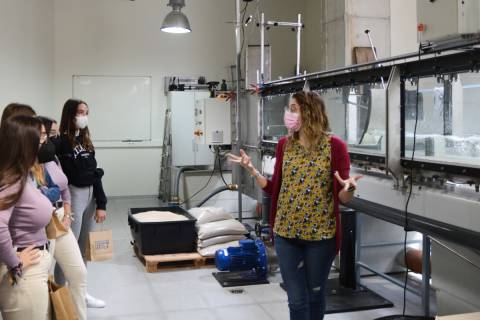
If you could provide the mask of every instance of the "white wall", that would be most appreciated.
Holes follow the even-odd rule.
[[[105,168],[106,174],[104,180],[106,191],[109,196],[137,195],[155,195],[158,190],[163,124],[166,101],[163,90],[163,77],[169,75],[204,75],[210,80],[229,79],[229,66],[235,63],[234,27],[231,22],[235,19],[234,1],[216,0],[188,1],[184,10],[190,21],[192,33],[184,35],[171,35],[159,31],[164,16],[170,11],[166,0],[144,0],[135,2],[124,0],[55,0],[54,11],[54,65],[53,102],[55,114],[59,117],[63,103],[72,95],[72,74],[93,75],[151,75],[153,80],[153,107],[152,122],[153,144],[143,148],[97,148],[99,164]],[[273,57],[272,73],[274,77],[291,73],[295,63],[294,35],[289,30],[271,30],[268,34],[268,41],[272,45]],[[286,0],[281,2],[271,0],[263,2],[263,10],[271,19],[292,20],[303,6],[303,1]],[[251,33],[250,43],[257,44],[257,31]],[[91,117],[95,117],[95,106],[91,105]],[[250,6],[249,11],[255,10],[254,1]],[[104,125],[114,125],[114,114],[111,122]]]
[[[52,100],[53,59],[53,0],[1,0],[0,5],[0,41],[1,45],[0,54],[0,112],[9,102],[20,102],[30,104],[40,114],[49,114]]]
[[[193,33],[184,35],[172,35],[161,32],[160,27],[163,19],[170,9],[166,5],[168,1],[146,0],[133,2],[112,0],[101,1],[91,0],[55,0],[55,49],[54,104],[58,116],[63,102],[71,96],[71,78],[73,74],[100,75],[151,75],[153,84],[152,146],[140,149],[136,148],[97,148],[99,165],[104,167],[106,172],[104,180],[106,192],[110,196],[137,195],[157,195],[161,157],[161,144],[163,132],[163,120],[166,104],[166,98],[163,91],[163,77],[169,75],[204,75],[212,81],[227,77],[227,68],[234,60],[233,26],[225,22],[234,20],[233,2],[214,0],[198,2],[190,0],[184,10],[190,21]],[[95,117],[95,106],[91,105],[91,117]],[[104,124],[114,126],[114,114],[111,122]]]
[[[326,69],[328,69],[345,66],[346,63],[345,58],[346,34],[345,9],[346,9],[345,0],[340,1],[336,0],[325,0],[325,36],[326,50],[325,63]]]
[[[260,13],[265,12],[265,21],[277,21],[296,22],[298,13],[305,15],[305,0],[263,0],[259,2],[253,1],[248,5],[245,17],[252,15],[253,19],[245,29],[246,44],[255,45],[260,45],[260,29],[255,25],[260,19]],[[265,32],[265,43],[270,44],[272,52],[272,80],[278,79],[279,75],[283,77],[294,75],[296,62],[296,33],[285,27],[272,27]],[[300,62],[301,68],[304,64],[303,61]],[[226,2],[233,2],[235,1],[226,0]],[[242,2],[242,9],[244,5]],[[304,41],[305,37],[301,40]]]
[[[393,56],[418,51],[417,32],[417,0],[390,0],[390,11],[391,43],[391,55]]]
[[[346,65],[352,64],[353,47],[370,47],[370,43],[365,32],[366,28],[370,30],[370,34],[379,59],[389,57],[390,55],[390,43],[391,39],[390,32],[390,0],[346,0],[346,6],[345,10],[346,16],[346,42],[345,51]]]
[[[305,0],[304,18],[306,27],[303,34],[302,45],[302,51],[303,67],[307,70],[307,74],[325,69],[326,40],[325,35],[325,1],[315,0]]]
[[[351,64],[353,47],[371,47],[364,30],[370,29],[371,33],[379,58],[390,57],[390,0],[305,0],[305,19],[306,27],[303,46],[305,66],[308,72],[312,72],[340,67]]]
[[[458,33],[459,27],[458,3],[462,0],[437,0],[433,2],[424,0],[418,0],[417,5],[418,23],[422,23],[426,25],[426,29],[421,35],[423,40],[429,40],[444,36],[451,35]]]
[[[418,50],[417,33],[417,0],[393,0],[371,1],[346,0],[342,1],[332,0],[305,0],[305,19],[306,27],[303,39],[303,57],[304,65],[308,72],[312,72],[342,66],[351,62],[351,49],[356,46],[370,46],[364,31],[367,27],[372,30],[371,35],[380,58],[412,52]]]

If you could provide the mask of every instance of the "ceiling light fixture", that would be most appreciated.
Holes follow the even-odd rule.
[[[169,0],[168,6],[172,6],[172,11],[166,15],[162,24],[161,31],[169,33],[175,33],[179,34],[192,32],[190,26],[188,19],[185,14],[181,12],[181,8],[185,7],[185,0]]]

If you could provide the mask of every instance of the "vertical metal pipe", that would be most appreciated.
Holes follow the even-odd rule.
[[[367,36],[368,37],[372,52],[376,61],[378,60],[378,57],[373,43],[372,39],[370,35],[370,31],[368,28],[365,32]],[[384,89],[385,89],[385,85],[383,77],[381,77],[381,81],[383,88]]]
[[[379,60],[378,59],[374,45],[372,39],[370,35],[370,30],[369,30],[364,31],[366,32],[367,36],[368,37],[372,52],[374,56],[375,60]]]
[[[362,234],[362,215],[360,212],[356,212],[356,228],[355,239],[356,237],[355,244],[355,279],[357,289],[361,284],[360,285],[361,266],[357,263],[360,263],[361,259],[362,241],[361,232]]]
[[[423,235],[423,239],[422,262],[422,305],[425,317],[430,317],[430,286],[431,270],[430,261],[431,243],[430,239],[427,235]]]
[[[265,58],[264,54],[265,44],[265,17],[263,12],[262,11],[261,18],[260,29],[261,35],[260,33],[261,41],[261,57],[260,76],[260,83],[263,84],[264,82],[264,72]]]
[[[241,80],[241,23],[243,23],[241,20],[241,0],[236,0],[236,22],[235,26],[236,60],[236,69],[237,73],[236,86],[236,124],[235,122],[236,130],[236,141],[234,150],[236,154],[239,154],[241,146],[241,109],[240,105],[241,97],[240,99],[241,90],[240,86]],[[239,166],[235,166],[235,172],[236,179],[238,186],[238,217],[240,222],[242,222],[242,195],[243,191],[242,182],[242,168]]]
[[[302,25],[301,14],[298,14],[298,18],[297,23],[298,23],[297,30],[297,59],[296,64],[297,62],[296,69],[296,75],[300,75],[300,63],[301,45],[301,33]]]

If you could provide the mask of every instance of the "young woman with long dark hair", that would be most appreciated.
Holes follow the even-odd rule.
[[[41,122],[36,118],[28,116],[21,115],[3,119],[0,129],[0,191],[0,310],[4,320],[47,319],[49,304],[47,281],[51,260],[48,250],[48,240],[46,236],[45,228],[52,218],[53,207],[49,201],[34,185],[29,174],[36,161],[40,145],[41,131]]]
[[[60,161],[62,168],[68,179],[71,201],[72,214],[74,219],[71,225],[72,231],[77,239],[82,254],[84,254],[87,243],[89,232],[93,230],[95,223],[102,223],[106,217],[106,206],[107,200],[103,188],[102,182],[103,170],[97,168],[97,162],[95,158],[95,150],[90,137],[90,132],[88,126],[89,106],[83,101],[75,99],[69,99],[65,103],[63,108],[59,132],[61,136],[55,141],[56,147],[56,153]],[[97,308],[105,307],[105,302],[86,294],[87,306]]]

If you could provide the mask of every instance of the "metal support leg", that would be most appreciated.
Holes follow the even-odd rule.
[[[260,36],[261,40],[261,46],[260,51],[261,49],[260,76],[260,84],[264,85],[264,74],[265,60],[264,56],[265,48],[265,16],[263,12],[261,14],[260,33],[261,32]]]
[[[431,243],[430,239],[427,235],[423,235],[423,239],[422,262],[422,304],[425,318],[430,316],[430,289],[431,267],[430,263]]]
[[[235,122],[236,130],[236,138],[234,150],[235,154],[239,154],[239,151],[242,146],[241,118],[241,111],[242,109],[240,105],[241,101],[241,90],[240,86],[241,76],[241,25],[244,21],[241,21],[241,0],[235,0],[236,14],[235,34],[236,54],[236,70],[237,74],[236,85],[236,124]],[[242,222],[243,215],[242,208],[242,196],[243,192],[241,167],[237,166],[233,171],[233,175],[237,177],[238,191],[238,220]]]
[[[357,211],[356,224],[356,231],[355,252],[355,278],[357,289],[360,285],[361,266],[358,263],[360,262],[362,245],[361,238],[361,233],[362,235],[361,228],[362,214],[358,212]]]
[[[298,18],[297,23],[298,23],[297,32],[297,46],[296,69],[296,75],[300,75],[300,67],[301,47],[301,39],[302,23],[301,14],[298,14]]]

